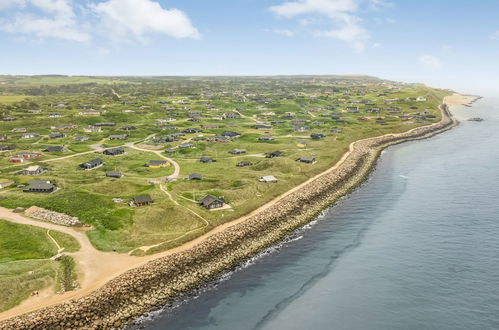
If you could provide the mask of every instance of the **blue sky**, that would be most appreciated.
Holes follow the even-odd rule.
[[[0,0],[0,74],[9,74],[138,75],[264,75],[287,74],[368,74],[390,79],[426,83],[433,86],[455,88],[465,92],[478,92],[482,90],[499,90],[499,1],[493,0],[255,0]]]

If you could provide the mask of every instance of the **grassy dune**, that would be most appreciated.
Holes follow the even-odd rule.
[[[0,311],[6,310],[18,304],[29,296],[30,292],[37,290],[41,290],[52,287],[57,292],[61,287],[63,268],[59,262],[48,260],[58,252],[57,247],[47,234],[47,230],[32,226],[15,224],[0,219]],[[69,235],[51,230],[50,234],[66,252],[74,252],[79,250],[79,243]]]

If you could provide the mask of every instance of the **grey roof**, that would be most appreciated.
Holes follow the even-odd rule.
[[[152,203],[154,202],[151,196],[149,195],[141,195],[133,198],[133,202],[136,203]]]
[[[168,162],[165,160],[151,160],[150,162],[149,160],[149,165],[154,166],[163,165],[161,164],[165,164]]]
[[[191,180],[196,179],[201,180],[203,178],[202,174],[197,173],[193,173],[189,175],[189,179]]]
[[[219,201],[223,203],[226,202],[223,199],[215,197],[216,196],[211,195],[207,195],[201,200],[200,204],[203,206],[208,206],[214,202],[217,201]]]
[[[103,164],[103,163],[102,159],[98,158],[91,160],[87,162],[80,164],[80,166],[84,167],[89,166],[93,166],[91,167],[97,166]]]
[[[104,152],[104,154],[120,154],[125,152],[125,149],[122,147],[118,147],[114,148],[106,149]]]
[[[45,180],[33,180],[29,182],[28,181],[29,187],[29,189],[44,190],[49,190],[55,188],[55,185],[49,181]]]
[[[64,150],[64,147],[60,146],[51,146],[47,147],[44,151],[49,152],[60,152]]]
[[[105,174],[107,177],[121,177],[122,175],[122,173],[118,171],[106,171]]]

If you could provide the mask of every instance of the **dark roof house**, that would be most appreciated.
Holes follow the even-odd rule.
[[[154,201],[150,195],[146,194],[147,195],[142,195],[134,197],[132,201],[133,206],[146,206],[151,204],[155,202]]]
[[[90,161],[83,163],[79,165],[80,169],[89,170],[102,166],[104,163],[102,159],[98,158],[97,158]]]
[[[123,176],[123,174],[121,172],[117,171],[106,171],[105,174],[106,177],[115,178],[122,178]]]
[[[188,178],[190,179],[188,180],[202,180],[203,178],[202,174],[197,173],[193,173],[191,174],[190,174]]]
[[[43,180],[33,180],[29,182],[28,183],[28,187],[22,191],[25,191],[23,192],[44,193],[50,193],[56,190],[57,186],[53,183],[51,181]]]
[[[125,153],[125,149],[122,147],[115,147],[117,148],[112,148],[104,150],[103,154],[107,155],[112,156],[120,155]]]
[[[266,158],[270,158],[279,157],[283,155],[283,152],[279,151],[274,151],[272,152],[267,154],[266,157]]]
[[[47,152],[62,152],[64,151],[64,147],[62,146],[50,146],[48,147],[44,150],[42,151]]]
[[[214,209],[223,207],[225,205],[225,201],[223,198],[219,198],[212,195],[207,195],[201,200],[199,204],[207,209]]]

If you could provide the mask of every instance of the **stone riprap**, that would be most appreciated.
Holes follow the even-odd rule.
[[[43,208],[35,206],[32,206],[25,211],[25,215],[32,218],[53,223],[55,224],[67,226],[81,226],[84,225],[80,222],[79,218],[70,216],[69,215],[53,211],[47,210]]]

